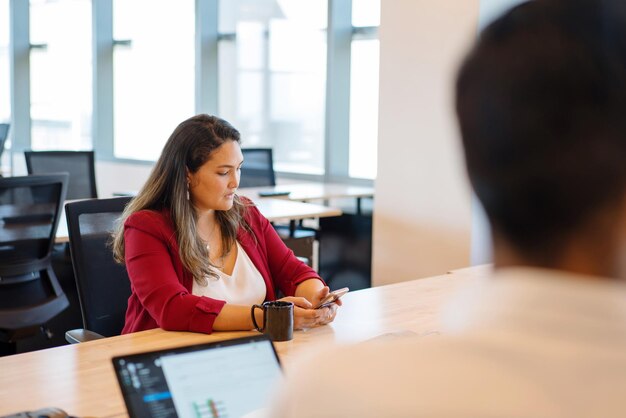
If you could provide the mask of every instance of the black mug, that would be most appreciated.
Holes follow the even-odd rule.
[[[257,330],[266,334],[273,341],[287,341],[293,339],[293,303],[284,301],[269,301],[259,305],[253,305],[251,309],[251,315],[254,326]],[[258,326],[254,313],[256,308],[264,310],[263,328]]]

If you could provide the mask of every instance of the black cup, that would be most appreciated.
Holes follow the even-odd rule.
[[[257,330],[266,334],[273,341],[287,341],[293,339],[293,303],[284,301],[269,301],[259,305],[253,305],[251,309],[252,322]],[[264,310],[263,328],[258,326],[254,313],[256,308]]]

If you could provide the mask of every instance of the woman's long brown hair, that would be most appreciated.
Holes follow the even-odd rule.
[[[240,142],[240,133],[226,121],[214,116],[200,114],[184,121],[176,128],[168,140],[147,181],[138,194],[125,208],[118,228],[113,235],[113,253],[117,262],[125,264],[124,222],[130,215],[142,210],[169,211],[174,226],[179,249],[179,255],[184,267],[192,273],[195,281],[206,286],[206,277],[220,278],[212,267],[218,267],[211,263],[206,245],[199,237],[196,227],[197,214],[190,200],[187,199],[188,188],[187,181],[187,172],[194,174],[211,156],[212,152],[228,141]],[[215,211],[216,219],[221,231],[223,252],[227,254],[236,242],[237,232],[240,226],[247,227],[243,217],[245,205],[235,194],[233,207],[227,211]]]

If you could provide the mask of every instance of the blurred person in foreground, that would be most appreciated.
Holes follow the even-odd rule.
[[[586,416],[609,417],[626,415],[626,193],[626,3],[622,0],[535,0],[517,6],[486,28],[462,65],[456,83],[456,106],[468,172],[473,189],[484,206],[492,228],[495,273],[454,305],[456,320],[447,324],[442,337],[425,340],[414,339],[337,348],[295,368],[274,405],[273,417],[380,417],[419,416],[437,417]]]

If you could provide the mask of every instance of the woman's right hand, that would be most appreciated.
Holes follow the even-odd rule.
[[[312,328],[322,324],[326,316],[322,309],[313,309],[313,305],[304,297],[285,297],[278,300],[282,301],[291,302],[294,304],[294,329]]]

